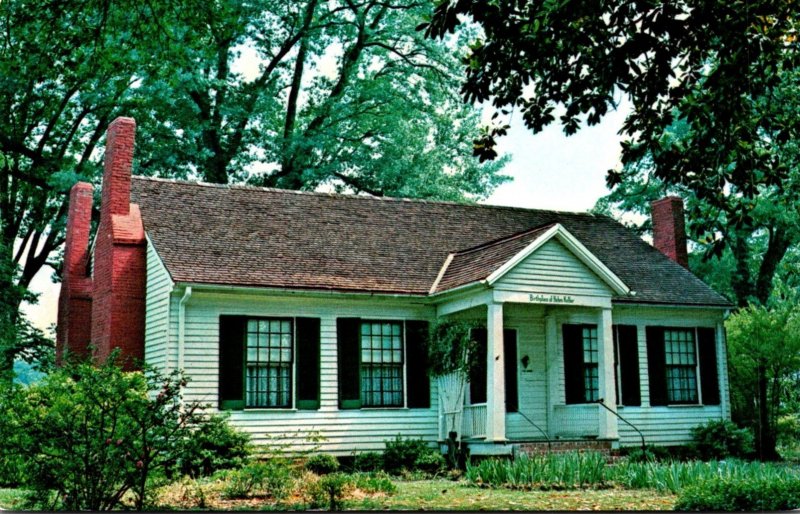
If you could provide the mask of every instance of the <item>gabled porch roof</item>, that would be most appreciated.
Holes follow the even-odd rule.
[[[519,233],[471,248],[449,254],[429,294],[435,294],[479,283],[492,286],[506,275],[519,264],[534,253],[549,241],[555,239],[565,246],[570,252],[605,283],[616,295],[625,296],[633,294],[631,289],[596,256],[589,251],[583,244],[560,223],[554,223]]]

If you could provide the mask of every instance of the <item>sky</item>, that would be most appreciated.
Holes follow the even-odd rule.
[[[511,154],[511,160],[504,169],[504,173],[511,176],[513,180],[501,186],[483,203],[497,205],[567,211],[586,211],[592,208],[597,200],[608,193],[605,184],[606,170],[619,166],[620,150],[620,138],[618,134],[629,108],[623,103],[619,110],[610,112],[597,126],[584,127],[572,136],[565,136],[559,125],[551,125],[535,136],[523,125],[519,116],[511,120],[511,127],[507,135],[498,140],[498,154]],[[30,288],[37,293],[41,293],[38,305],[26,305],[23,309],[35,326],[45,330],[56,321],[59,285],[53,284],[50,277],[53,270],[46,266],[33,280]]]

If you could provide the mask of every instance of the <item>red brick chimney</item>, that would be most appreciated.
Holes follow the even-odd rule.
[[[669,196],[652,202],[653,245],[668,257],[688,269],[687,239],[685,229],[684,208],[682,199],[674,196]]]
[[[144,230],[138,206],[130,203],[130,193],[135,131],[135,121],[131,118],[119,117],[108,127],[102,188],[101,219],[95,242],[94,259],[92,330],[92,343],[96,346],[97,357],[102,360],[117,346],[121,349],[124,368],[135,369],[144,356],[144,337],[146,254]]]
[[[56,355],[57,363],[62,363],[65,353],[79,357],[89,356],[88,348],[91,338],[92,306],[92,280],[88,273],[89,243],[93,197],[93,186],[87,183],[79,182],[74,185],[70,192],[61,289],[59,299],[58,312]]]

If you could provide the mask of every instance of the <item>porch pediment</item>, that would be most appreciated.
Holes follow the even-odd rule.
[[[500,240],[450,254],[430,292],[432,294],[441,293],[480,283],[498,290],[556,296],[602,296],[627,295],[631,293],[628,286],[563,226],[557,223],[528,231]]]

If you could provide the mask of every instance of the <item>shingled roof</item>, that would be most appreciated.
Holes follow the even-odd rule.
[[[226,186],[133,177],[131,202],[139,204],[146,232],[175,282],[416,295],[428,294],[449,254],[460,256],[455,268],[439,282],[446,280],[460,284],[489,275],[509,249],[529,242],[554,223],[560,223],[636,293],[634,297],[614,298],[618,302],[726,306],[730,303],[681,266],[667,258],[628,229],[608,217],[587,214],[478,205],[290,191],[240,186]],[[466,257],[470,254],[477,258],[471,262]],[[503,240],[502,244],[487,244]]]

